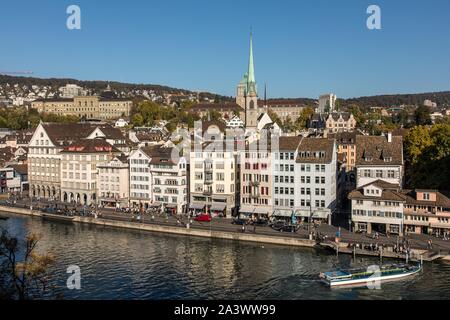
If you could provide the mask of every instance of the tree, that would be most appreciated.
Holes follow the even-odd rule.
[[[417,127],[412,129],[405,139],[405,151],[407,162],[407,180],[411,187],[418,188],[448,189],[448,185],[450,185],[450,124],[435,125],[430,128],[422,126]]]
[[[314,109],[313,109],[309,107],[304,109],[303,109],[298,119],[296,120],[295,125],[296,129],[298,130],[306,128],[308,124],[308,121],[314,113]]]
[[[144,122],[144,119],[140,113],[133,115],[132,118],[132,125],[135,127],[143,126]]]
[[[278,125],[278,126],[283,127],[283,125],[282,121],[278,116],[276,113],[271,110],[268,110],[268,114],[272,121]]]
[[[425,149],[429,148],[433,143],[431,137],[429,129],[423,126],[417,126],[412,128],[409,132],[405,138],[405,146],[406,156],[409,162],[414,165],[418,162],[421,156]]]
[[[48,254],[41,255],[36,252],[37,245],[39,241],[39,237],[35,234],[31,234],[26,237],[24,248],[22,248],[18,239],[9,235],[6,231],[3,231],[0,237],[0,298],[26,300],[36,298],[41,298],[47,292],[50,275],[48,271],[50,266],[54,263],[54,258]]]
[[[414,114],[415,120],[417,125],[431,125],[432,123],[430,114],[431,114],[430,110],[427,106],[423,106],[423,105],[417,108]]]

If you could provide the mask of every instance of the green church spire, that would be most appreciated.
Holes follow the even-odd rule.
[[[253,42],[252,37],[253,39],[253,34],[251,31],[250,36],[250,44],[249,61],[247,79],[247,83],[248,91],[249,93],[253,92],[255,93],[257,92],[254,68],[253,49]]]
[[[253,50],[253,43],[252,38],[253,36],[251,31],[250,36],[250,50],[249,57],[248,76],[248,80],[251,84],[251,82],[256,82],[255,80],[254,69]]]

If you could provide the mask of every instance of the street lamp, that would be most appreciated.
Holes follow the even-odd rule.
[[[311,226],[312,222],[312,195],[310,190],[310,203],[309,210],[310,208],[309,217],[309,225],[308,229],[310,234],[311,234],[312,224]]]

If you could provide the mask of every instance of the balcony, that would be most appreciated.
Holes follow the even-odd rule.
[[[207,196],[211,196],[213,192],[211,191],[213,190],[205,189],[207,190],[203,190],[203,195]]]
[[[205,167],[204,170],[205,173],[212,173],[213,171],[213,167]]]

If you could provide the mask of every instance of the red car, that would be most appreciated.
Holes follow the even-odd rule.
[[[201,214],[196,217],[195,218],[194,220],[198,222],[211,222],[212,219],[210,215],[208,214]]]

